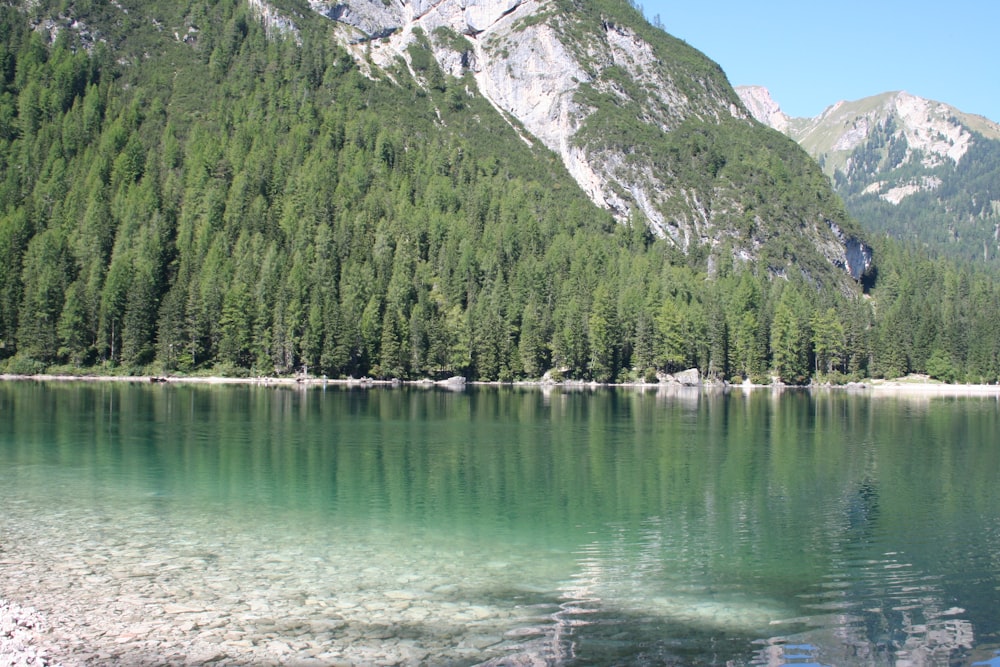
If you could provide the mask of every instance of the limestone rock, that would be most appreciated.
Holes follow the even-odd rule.
[[[688,386],[690,387],[699,386],[701,382],[700,374],[697,368],[693,368],[675,374],[657,373],[657,377],[660,384]]]

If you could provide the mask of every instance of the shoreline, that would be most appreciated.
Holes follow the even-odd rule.
[[[1000,385],[976,384],[949,384],[940,382],[899,379],[891,380],[873,380],[866,383],[871,390],[873,394],[894,395],[935,396],[993,396],[1000,397]]]
[[[269,376],[250,377],[151,375],[123,376],[112,375],[0,374],[0,382],[17,381],[52,382],[123,382],[141,384],[167,384],[240,385],[296,387],[332,386],[365,388],[410,386],[427,388],[436,387],[459,391],[469,386],[520,387],[547,389],[597,389],[601,388],[695,390],[731,391],[735,390],[752,391],[766,390],[777,391],[791,390],[864,392],[874,396],[993,396],[1000,397],[1000,385],[978,384],[950,384],[934,381],[926,376],[916,375],[892,379],[868,379],[843,385],[817,384],[799,386],[780,384],[753,384],[748,382],[740,384],[703,382],[696,384],[684,384],[675,382],[653,383],[604,383],[570,380],[558,382],[539,380],[505,382],[495,381],[467,381],[458,376],[445,380],[384,380],[368,378],[277,377]]]

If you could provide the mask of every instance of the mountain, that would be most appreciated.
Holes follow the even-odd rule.
[[[775,273],[804,269],[814,280],[830,280],[824,269],[813,258],[818,250],[827,262],[844,268],[856,280],[871,266],[871,255],[858,230],[833,198],[802,196],[817,188],[825,190],[801,155],[755,127],[718,65],[684,43],[649,25],[635,8],[623,3],[586,0],[499,0],[416,2],[361,0],[333,3],[311,0],[311,8],[337,21],[340,41],[362,66],[389,72],[402,61],[411,75],[429,86],[431,77],[442,75],[467,80],[468,94],[481,95],[530,143],[539,143],[556,154],[587,197],[621,221],[644,225],[685,253],[706,252],[712,262],[765,261]],[[792,175],[793,190],[772,189],[775,197],[750,197],[758,170],[773,171],[779,161]]]
[[[293,0],[70,0],[0,4],[0,371],[13,372],[205,373],[498,379],[558,377],[597,381],[650,379],[694,367],[710,378],[807,381],[814,375],[842,379],[933,368],[951,378],[1000,378],[992,311],[981,308],[1000,288],[952,267],[931,265],[878,238],[880,261],[819,167],[795,142],[753,120],[715,63],[646,22],[635,5],[604,0],[311,4]]]
[[[901,92],[892,92],[852,102],[837,102],[815,118],[793,118],[786,116],[764,87],[740,87],[736,90],[755,119],[793,138],[819,161],[851,212],[869,230],[908,240],[955,256],[992,263],[1000,261],[1000,124],[979,116],[964,113],[950,106]]]

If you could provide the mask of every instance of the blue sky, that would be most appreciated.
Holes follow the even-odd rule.
[[[996,0],[951,0],[947,2],[881,0],[842,0],[836,3],[774,1],[754,2],[730,0],[638,0],[650,22],[658,15],[665,30],[705,53],[723,67],[733,85],[764,85],[788,115],[813,117],[838,100],[853,100],[897,89],[952,105],[965,112],[980,114],[1000,123],[1000,3]]]

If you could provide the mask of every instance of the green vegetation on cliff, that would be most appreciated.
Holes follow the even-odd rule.
[[[4,4],[0,11],[0,362],[8,371],[34,371],[53,366],[162,372],[287,373],[395,377],[463,375],[481,380],[538,377],[552,367],[567,376],[608,382],[694,367],[717,377],[764,377],[773,371],[792,382],[817,374],[893,374],[931,369],[950,379],[997,380],[1000,374],[995,307],[1000,290],[990,279],[884,246],[872,300],[856,291],[817,283],[818,266],[776,278],[777,261],[748,262],[696,248],[684,256],[669,242],[652,238],[643,224],[617,225],[586,198],[552,153],[526,145],[466,79],[448,78],[427,62],[428,86],[419,86],[402,67],[389,78],[368,78],[332,40],[326,20],[301,14],[298,37],[270,38],[244,3],[224,0],[137,4],[71,3],[74,16],[94,32],[63,29],[51,40],[41,8],[33,16]],[[748,149],[728,125],[707,136],[693,125],[673,137],[677,175],[699,180],[691,186],[707,193],[734,175],[753,185],[767,218],[780,219],[774,247],[783,261],[807,254],[789,221],[830,191],[782,168],[781,151],[798,149],[784,139],[763,155],[728,158]],[[755,219],[741,211],[733,232]],[[727,158],[718,170],[709,169],[715,154]]]

